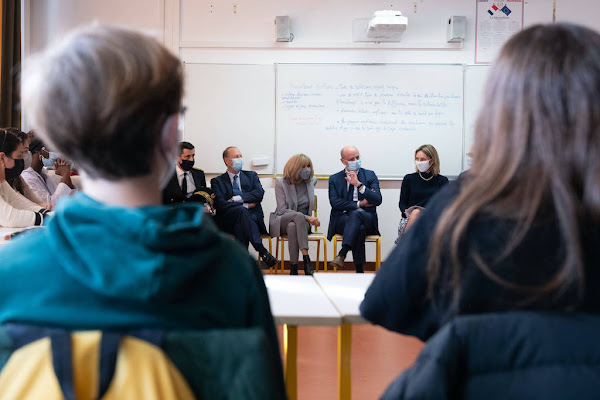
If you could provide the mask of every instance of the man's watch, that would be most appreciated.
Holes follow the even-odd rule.
[[[361,183],[357,188],[359,190],[363,188],[364,186],[365,185]]]

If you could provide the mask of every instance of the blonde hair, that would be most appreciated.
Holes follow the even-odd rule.
[[[433,145],[428,144],[424,144],[415,150],[415,156],[420,151],[424,153],[428,157],[432,160],[431,173],[434,177],[440,174],[440,160],[437,151]],[[416,171],[419,172],[418,168],[415,168]]]
[[[301,153],[293,156],[289,159],[284,167],[283,177],[288,184],[298,184],[304,182],[304,180],[300,178],[299,174],[301,169],[302,169],[308,164],[311,170],[310,179],[312,179],[314,175],[314,171],[312,161],[307,155]]]
[[[104,26],[93,26],[76,30],[41,54],[27,59],[23,73],[22,102],[31,123],[43,140],[59,152],[79,165],[92,177],[101,177],[114,180],[127,177],[142,176],[152,169],[152,162],[159,146],[163,126],[168,117],[179,112],[183,93],[183,79],[182,66],[179,59],[153,38],[141,33],[123,28]]]

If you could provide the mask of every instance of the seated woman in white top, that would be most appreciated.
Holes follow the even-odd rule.
[[[56,175],[61,177],[59,184],[49,177],[43,164],[43,159],[49,157],[49,153],[45,148],[43,142],[39,139],[35,139],[29,144],[29,149],[32,155],[32,161],[31,166],[23,171],[21,176],[39,199],[46,203],[54,205],[60,197],[70,195],[78,190],[71,181],[70,170],[70,163],[58,159],[55,165]]]
[[[48,211],[37,204],[33,203],[17,192],[10,186],[6,180],[6,170],[10,170],[15,167],[15,159],[21,156],[23,150],[21,140],[13,133],[4,130],[0,132],[0,226],[7,227],[24,227],[38,225],[42,225],[45,217]]]

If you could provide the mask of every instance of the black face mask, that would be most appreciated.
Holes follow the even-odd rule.
[[[15,162],[15,166],[14,167],[9,169],[5,168],[5,172],[6,180],[12,180],[20,176],[21,173],[24,169],[24,160],[22,159],[15,159],[14,162]]]
[[[182,160],[180,164],[181,169],[185,171],[190,171],[193,167],[195,162],[193,161],[195,160]]]

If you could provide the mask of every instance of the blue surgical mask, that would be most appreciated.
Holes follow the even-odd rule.
[[[49,152],[49,157],[47,158],[42,158],[42,161],[44,166],[49,168],[53,168],[57,160],[60,156],[59,153],[53,152]]]
[[[312,172],[311,168],[303,168],[305,169],[301,169],[299,173],[301,179],[306,181],[310,179],[311,173]]]
[[[243,164],[243,159],[241,158],[233,158],[232,161],[232,169],[238,172],[242,170]]]
[[[360,169],[361,167],[361,160],[358,160],[354,161],[348,161],[348,170],[351,171],[356,171]]]

